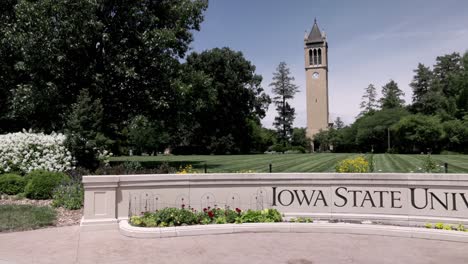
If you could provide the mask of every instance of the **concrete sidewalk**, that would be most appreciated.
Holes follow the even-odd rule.
[[[0,234],[0,264],[7,263],[156,263],[169,263],[173,264],[184,263],[275,263],[298,264],[337,263],[413,263],[468,263],[468,244],[462,243],[417,239],[377,236],[328,234],[284,233],[240,234],[166,238],[162,239],[137,239],[124,237],[116,231],[81,232],[77,226]]]

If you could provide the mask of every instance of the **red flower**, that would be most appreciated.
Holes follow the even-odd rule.
[[[209,217],[212,218],[214,217],[214,213],[211,211],[209,211],[208,214]]]
[[[181,207],[184,208],[185,208],[185,204],[182,204]]]
[[[240,213],[241,211],[241,209],[237,208],[235,209],[237,213]]]
[[[205,213],[208,209],[207,208],[203,208],[203,210]]]

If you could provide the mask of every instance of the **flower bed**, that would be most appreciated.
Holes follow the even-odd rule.
[[[223,209],[219,208],[212,208],[208,207],[199,212],[191,208],[165,208],[152,213],[145,213],[141,216],[132,216],[129,221],[131,225],[142,227],[162,227],[175,226],[198,225],[216,224],[239,223],[261,223],[282,222],[282,215],[275,209],[253,210],[242,211],[238,207],[234,210],[227,208]]]

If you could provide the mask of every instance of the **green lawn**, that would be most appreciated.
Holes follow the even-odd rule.
[[[167,161],[171,166],[178,168],[182,166],[190,164],[196,169],[202,171],[206,163],[209,172],[239,172],[243,171],[268,172],[270,162],[273,167],[273,172],[333,172],[338,161],[356,156],[360,154],[324,153],[326,154],[270,154],[248,155],[197,155],[175,156],[146,156],[116,157],[112,158],[112,162],[134,161],[138,161],[147,167],[153,167]],[[422,160],[427,156],[423,155],[381,154],[374,154],[375,172],[418,172],[418,168],[422,167]],[[432,158],[442,165],[446,162],[449,164],[449,173],[468,173],[468,155],[432,155]]]
[[[48,206],[41,207],[30,205],[0,205],[0,232],[7,231],[18,231],[34,229],[42,227],[47,226],[53,225],[56,218],[56,213],[54,209]]]

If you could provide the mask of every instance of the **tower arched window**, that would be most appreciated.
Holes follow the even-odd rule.
[[[309,49],[309,65],[313,65],[313,54],[311,49]]]
[[[314,49],[313,52],[314,61],[314,65],[317,65],[318,64],[318,60],[317,49]]]
[[[321,65],[322,63],[322,54],[321,49],[318,49],[318,64]]]

